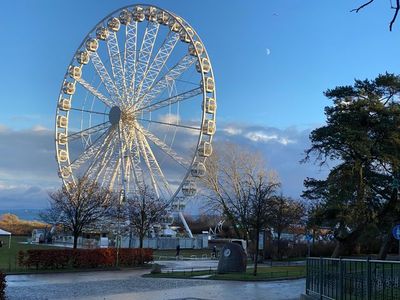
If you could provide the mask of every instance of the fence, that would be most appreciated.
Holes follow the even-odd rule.
[[[320,299],[355,300],[400,300],[400,262],[390,261],[350,259],[312,258],[308,258],[306,264],[307,268],[306,272],[307,276],[306,281],[306,291],[307,295],[314,296]]]
[[[180,237],[182,238],[162,237],[158,237],[156,238],[144,238],[143,243],[144,247],[148,248],[157,249],[171,249],[175,250],[177,245],[179,244],[181,249],[203,249],[202,237],[190,238],[186,238]],[[129,245],[135,248],[139,247],[139,238],[132,238],[131,243],[129,243],[129,238],[127,237],[122,239],[122,247],[129,247]]]

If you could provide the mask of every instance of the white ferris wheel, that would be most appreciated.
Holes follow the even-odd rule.
[[[195,31],[184,19],[170,12],[151,5],[131,5],[115,11],[103,19],[87,34],[71,60],[63,80],[56,111],[56,155],[60,176],[67,188],[83,175],[98,182],[101,186],[117,192],[122,191],[128,196],[137,193],[145,184],[163,201],[174,205],[174,199],[196,195],[195,179],[205,175],[205,159],[212,154],[212,137],[216,129],[216,96],[214,76],[210,60],[204,45]]]

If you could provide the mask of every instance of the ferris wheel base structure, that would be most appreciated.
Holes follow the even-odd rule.
[[[148,186],[158,199],[171,207],[178,207],[176,211],[189,235],[193,236],[176,201],[180,202],[196,195],[197,188],[196,180],[206,175],[205,161],[212,153],[212,139],[216,129],[216,85],[210,58],[202,41],[192,26],[182,18],[171,12],[152,5],[141,4],[124,7],[113,12],[96,24],[83,39],[67,67],[58,98],[55,121],[55,144],[59,175],[68,190],[81,177],[87,177],[104,187],[132,198]]]

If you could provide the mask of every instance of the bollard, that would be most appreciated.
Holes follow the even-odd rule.
[[[320,300],[324,299],[323,298],[323,259],[324,258],[320,257],[320,263],[319,261],[320,269],[320,277],[319,288],[319,292]]]
[[[367,280],[366,289],[367,300],[371,300],[371,266],[370,257],[368,257],[367,260],[366,265],[367,263]]]

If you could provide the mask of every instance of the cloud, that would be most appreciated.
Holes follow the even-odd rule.
[[[60,188],[61,182],[57,175],[57,165],[55,160],[54,139],[53,131],[40,125],[27,130],[14,130],[0,124],[0,206],[10,208],[41,208],[47,204],[47,191]],[[277,171],[282,183],[282,192],[293,197],[299,198],[303,189],[303,180],[307,177],[325,177],[327,172],[312,164],[300,164],[299,162],[304,156],[304,150],[310,146],[308,138],[311,129],[305,130],[299,130],[294,127],[283,129],[256,125],[231,123],[227,124],[218,124],[218,130],[214,137],[214,147],[225,141],[236,143],[257,151],[264,155],[267,163],[267,167]],[[169,131],[161,130],[161,125],[153,124],[150,129],[154,133],[169,146],[171,145],[176,152],[189,160],[195,155],[195,149],[198,139],[190,130],[176,130],[169,127]],[[181,167],[160,149],[150,142],[166,176],[176,188],[186,172]],[[175,115],[165,115],[164,120],[172,121]]]
[[[41,125],[36,125],[32,127],[32,131],[37,132],[49,131],[49,129]]]
[[[301,164],[300,162],[304,157],[304,150],[310,147],[309,136],[312,129],[300,130],[295,127],[291,127],[283,129],[272,127],[247,124],[221,124],[214,138],[214,147],[218,147],[218,144],[226,141],[241,145],[261,153],[265,158],[267,164],[267,168],[273,169],[277,172],[282,184],[282,193],[299,199],[303,189],[303,182],[306,177],[324,178],[327,174],[327,170],[315,165],[311,163]]]
[[[180,120],[180,119],[179,115],[175,114],[172,114],[169,113],[159,116],[159,121],[171,124],[179,124]]]
[[[237,128],[232,126],[228,126],[222,129],[222,130],[229,135],[240,135],[242,132],[243,131],[239,128]]]
[[[42,207],[47,201],[47,190],[60,186],[60,181],[57,175],[57,168],[55,159],[54,142],[54,134],[51,130],[39,125],[27,130],[14,130],[0,124],[0,207],[23,208],[29,208]]]
[[[51,191],[38,186],[26,186],[22,185],[20,186],[10,186],[0,185],[0,197],[1,209],[3,210],[20,208],[41,209],[47,206],[48,200],[48,191]]]
[[[246,133],[245,137],[255,142],[267,142],[273,140],[278,140],[278,136],[276,134],[270,135],[267,134],[259,131],[254,131],[256,132],[250,132]]]
[[[221,132],[229,136],[241,136],[246,138],[253,142],[266,143],[274,142],[279,144],[286,145],[296,143],[295,134],[292,138],[288,136],[291,134],[290,131],[283,131],[276,128],[265,127],[257,126],[250,126],[235,124],[236,125],[228,124],[230,125],[222,126]]]

